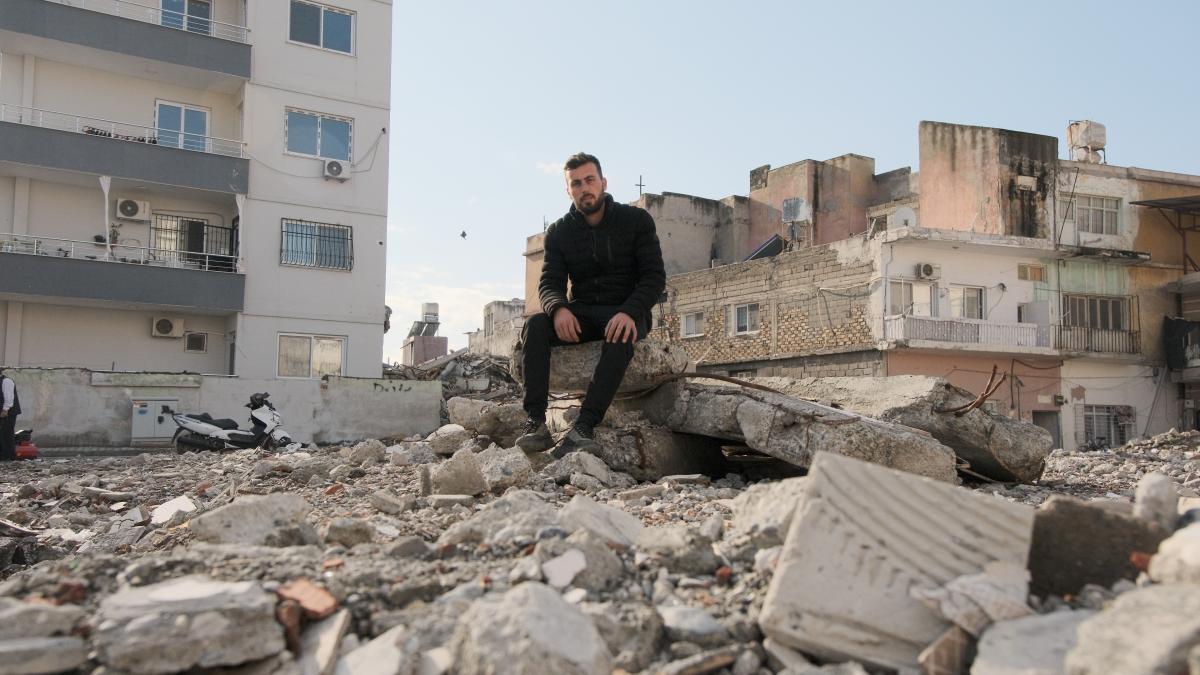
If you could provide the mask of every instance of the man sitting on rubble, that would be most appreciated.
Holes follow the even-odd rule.
[[[593,434],[612,401],[634,352],[634,341],[644,338],[649,329],[652,308],[665,287],[665,269],[653,218],[644,209],[615,202],[605,191],[607,186],[598,158],[581,152],[568,158],[564,167],[567,192],[573,202],[567,214],[548,227],[544,241],[544,260],[538,289],[543,312],[528,318],[520,339],[525,380],[524,409],[528,416],[523,435],[516,440],[518,446],[529,452],[547,450],[554,444],[545,423],[548,397],[551,346],[603,340],[600,359],[591,379],[577,421],[551,454],[558,459],[577,450],[593,451],[599,447]]]

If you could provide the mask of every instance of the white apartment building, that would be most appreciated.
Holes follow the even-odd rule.
[[[0,359],[5,365],[227,374],[250,378],[380,377],[384,321],[391,0],[5,0],[0,15]]]

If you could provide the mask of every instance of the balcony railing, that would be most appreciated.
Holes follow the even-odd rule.
[[[104,242],[72,240],[12,233],[0,233],[0,253],[9,253],[58,257],[119,263],[223,272],[238,272],[237,256],[199,252],[159,249],[112,243],[111,248]]]
[[[890,340],[918,340],[1015,348],[1032,347],[1052,347],[1061,351],[1135,354],[1140,353],[1140,332],[1131,330],[1105,330],[1093,328],[1056,325],[1052,326],[1024,323],[1008,324],[957,318],[919,317],[901,315],[885,317],[885,337]]]
[[[82,8],[185,31],[241,43],[249,43],[249,29],[243,26],[216,21],[205,17],[190,15],[174,11],[123,0],[47,0],[60,4]]]
[[[886,338],[894,339],[924,340],[1009,347],[1050,347],[1050,336],[1048,327],[1025,323],[1007,324],[960,318],[919,317],[900,315],[885,318]]]
[[[1062,351],[1085,352],[1096,352],[1134,354],[1140,353],[1140,332],[1131,330],[1107,330],[1087,327],[1067,326],[1056,326],[1056,347]]]
[[[0,103],[0,121],[30,125],[45,128],[96,136],[129,142],[157,145],[244,159],[244,144],[240,141],[226,139],[103,119],[9,104]]]

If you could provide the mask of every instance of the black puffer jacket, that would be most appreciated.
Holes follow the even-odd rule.
[[[544,313],[552,316],[557,308],[568,302],[567,281],[571,282],[570,299],[590,305],[613,305],[634,318],[650,324],[651,312],[665,286],[666,274],[653,218],[643,209],[614,202],[611,195],[605,195],[605,216],[597,226],[589,226],[583,216],[573,205],[568,213],[549,227],[544,242],[544,260],[539,286],[539,296]]]

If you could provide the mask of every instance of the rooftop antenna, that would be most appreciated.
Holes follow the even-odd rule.
[[[642,196],[644,187],[643,178],[639,173],[639,181],[636,185],[639,189],[639,197]]]

